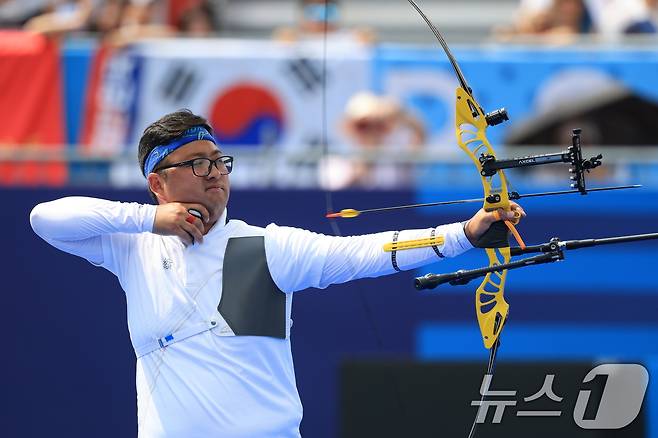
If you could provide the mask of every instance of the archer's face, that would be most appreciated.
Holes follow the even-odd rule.
[[[161,203],[174,202],[197,203],[204,205],[210,213],[210,222],[214,223],[221,215],[226,207],[229,198],[230,188],[228,175],[221,175],[220,171],[213,164],[210,174],[204,177],[196,176],[190,166],[175,167],[162,170],[157,174],[161,187],[159,191],[153,190],[157,195]],[[216,145],[206,140],[200,140],[186,144],[170,154],[156,167],[161,167],[186,161],[196,158],[203,158],[216,159],[222,155]]]

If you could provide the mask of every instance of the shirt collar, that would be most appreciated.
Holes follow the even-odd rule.
[[[217,229],[221,230],[225,228],[227,223],[227,208],[225,207],[224,211],[220,217],[207,233],[208,234],[215,232]]]

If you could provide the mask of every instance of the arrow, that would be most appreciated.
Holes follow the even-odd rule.
[[[416,208],[467,203],[483,202],[485,198],[475,198],[471,199],[467,199],[426,203],[404,205],[360,210],[352,209],[344,209],[339,212],[334,212],[326,214],[325,218],[353,218],[365,213],[389,211]],[[580,194],[580,190],[565,190],[563,191],[556,191],[521,194],[514,192],[509,192],[509,199],[516,200],[524,198],[573,194]],[[616,186],[595,188],[587,189],[587,192],[594,192],[641,188],[643,185],[635,184],[636,185]]]

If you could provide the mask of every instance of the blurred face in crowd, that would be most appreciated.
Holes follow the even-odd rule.
[[[222,154],[215,144],[206,140],[198,140],[184,145],[170,154],[156,167],[156,171],[148,175],[148,179],[151,189],[156,195],[160,204],[171,202],[198,203],[204,205],[210,213],[210,222],[214,223],[221,215],[226,207],[229,198],[230,188],[228,175],[221,175],[226,171],[221,172],[215,165],[211,166],[211,172],[206,176],[196,176],[191,165],[161,169],[170,165],[183,162],[197,158],[208,158],[212,160],[219,158]],[[197,173],[204,174],[207,166],[200,173],[197,167]],[[218,166],[222,169],[222,164],[218,161]]]
[[[302,9],[302,17],[300,22],[300,26],[303,31],[311,33],[319,33],[333,31],[338,29],[338,19],[339,17],[338,2],[330,0],[304,0],[301,5]]]
[[[397,102],[390,98],[375,95],[369,92],[361,92],[353,96],[348,102],[346,106],[344,122],[344,128],[347,135],[360,146],[367,147],[374,147],[382,145],[395,128],[401,109]]]
[[[122,0],[107,0],[99,3],[91,18],[93,30],[97,32],[107,33],[117,29],[121,23],[121,17],[126,3]]]
[[[554,0],[553,14],[555,25],[568,27],[578,31],[585,12],[584,5],[582,0]]]
[[[358,119],[350,120],[348,126],[348,133],[359,145],[367,147],[374,147],[382,145],[387,137],[392,131],[394,127],[394,122],[391,118],[374,115],[370,117],[363,117]]]
[[[193,7],[186,11],[182,16],[179,23],[179,31],[189,37],[208,37],[213,33],[214,29],[211,12],[205,8],[201,7]]]

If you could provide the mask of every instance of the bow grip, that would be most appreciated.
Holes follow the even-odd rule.
[[[508,233],[508,229],[503,220],[492,223],[492,224],[489,228],[474,244],[475,247],[480,248],[503,248],[509,246]]]

